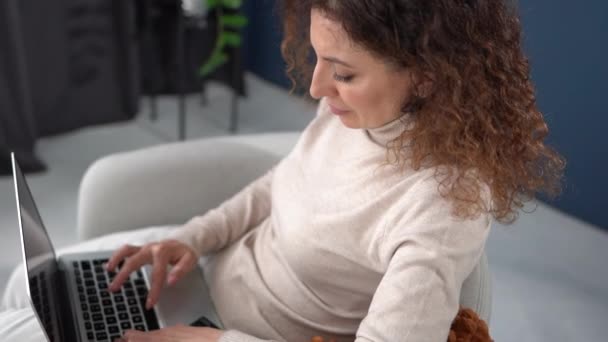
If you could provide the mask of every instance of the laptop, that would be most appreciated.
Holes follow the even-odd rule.
[[[203,321],[218,327],[222,326],[214,308],[202,272],[198,267],[174,286],[163,289],[158,303],[150,310],[145,310],[145,302],[151,282],[152,267],[148,265],[133,273],[120,290],[114,293],[108,291],[108,286],[115,273],[106,271],[102,265],[108,260],[113,251],[106,251],[57,255],[45,228],[25,178],[13,154],[11,154],[19,223],[28,294],[31,301],[32,308],[46,336],[48,341],[112,341],[122,335],[128,329],[147,331],[177,324],[189,324]]]

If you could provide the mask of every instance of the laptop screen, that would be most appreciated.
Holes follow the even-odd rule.
[[[55,304],[53,298],[56,292],[55,279],[56,281],[57,264],[54,250],[23,174],[12,154],[12,162],[19,222],[21,235],[24,259],[26,266],[28,291],[39,319],[45,329],[48,336],[56,336],[57,322],[53,313]]]

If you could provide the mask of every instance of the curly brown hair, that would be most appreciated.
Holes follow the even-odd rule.
[[[453,203],[455,215],[468,219],[488,211],[500,222],[513,222],[525,202],[542,192],[554,197],[560,192],[565,160],[544,142],[549,131],[542,114],[537,108],[534,88],[529,75],[529,63],[522,50],[521,27],[517,9],[505,0],[283,0],[282,5],[284,36],[281,48],[294,88],[309,86],[313,67],[309,31],[311,10],[315,8],[331,19],[341,23],[351,40],[387,62],[409,68],[417,74],[431,79],[432,89],[424,97],[416,97],[407,107],[414,117],[413,124],[387,148],[403,166],[406,162],[416,170],[425,167],[435,167],[440,194]],[[483,197],[487,188],[491,199]],[[410,153],[404,153],[406,144]]]

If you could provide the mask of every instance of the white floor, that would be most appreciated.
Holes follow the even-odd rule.
[[[488,242],[487,251],[494,282],[494,302],[490,333],[496,341],[608,341],[608,267],[604,266],[608,257],[608,233],[560,213],[548,206],[540,204],[534,213],[525,214],[512,226],[506,227],[496,224]],[[159,102],[159,120],[153,123],[148,121],[146,103],[142,102],[142,110],[136,121],[88,128],[56,137],[41,139],[38,145],[38,154],[49,165],[49,172],[27,177],[50,235],[57,247],[75,243],[76,201],[79,181],[87,167],[95,159],[110,153],[134,149],[173,140],[176,136],[176,102],[167,98]],[[288,95],[284,91],[249,75],[247,80],[251,97],[240,101],[239,133],[252,133],[269,131],[302,130],[313,116],[314,107],[302,100]],[[208,105],[201,108],[198,95],[188,98],[188,138],[195,138],[227,134],[230,98],[229,92],[220,85],[208,89]],[[13,266],[20,261],[20,249],[12,184],[10,177],[0,177],[0,248],[2,255],[0,262],[0,290]]]

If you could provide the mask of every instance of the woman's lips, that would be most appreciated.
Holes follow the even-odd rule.
[[[342,115],[346,114],[351,111],[339,109],[335,107],[330,104],[329,105],[330,109],[333,114],[338,115]]]

